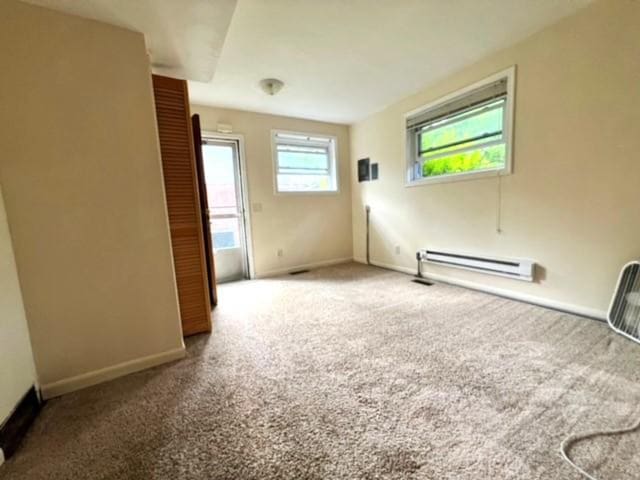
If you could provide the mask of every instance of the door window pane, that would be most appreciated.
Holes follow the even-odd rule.
[[[205,182],[207,187],[209,208],[212,214],[230,214],[237,213],[237,201],[235,189],[234,154],[232,146],[204,145],[203,148],[204,162]]]
[[[211,218],[211,228],[213,239],[214,249],[237,248],[240,246],[239,239],[239,229],[238,218]]]
[[[209,208],[209,213],[214,249],[240,248],[239,216],[236,189],[234,148],[230,145],[205,145],[203,147],[203,161]]]

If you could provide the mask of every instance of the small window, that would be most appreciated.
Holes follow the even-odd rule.
[[[336,138],[329,136],[273,131],[272,138],[276,193],[296,193],[337,192],[338,188],[336,152]]]
[[[514,68],[451,95],[433,104],[408,115],[406,120],[407,136],[408,185],[465,179],[475,176],[507,174],[511,172],[511,159],[510,151],[512,124],[512,97],[514,72]]]

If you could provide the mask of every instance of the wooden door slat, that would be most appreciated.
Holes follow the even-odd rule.
[[[202,215],[199,195],[191,119],[189,110],[187,86],[185,81],[154,75],[153,80],[155,103],[168,213],[174,263],[183,333],[186,336],[198,333],[211,331],[211,311],[204,245],[202,235]]]

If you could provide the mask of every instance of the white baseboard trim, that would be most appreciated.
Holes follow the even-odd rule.
[[[386,269],[393,270],[398,272],[407,274],[412,275],[416,275],[416,269],[409,268],[385,263],[376,261],[370,261],[371,265]],[[354,258],[355,262],[366,264],[366,259],[359,258]]]
[[[42,385],[41,390],[42,399],[48,399],[101,383],[165,363],[183,358],[186,354],[185,348],[181,347],[176,349],[132,360],[108,367],[64,379],[54,382]]]
[[[607,312],[595,309],[530,295],[490,286],[475,282],[457,279],[449,276],[439,274],[422,272],[424,277],[436,281],[450,284],[520,301],[569,313],[605,321],[607,318]],[[375,261],[370,261],[371,265],[412,275],[416,275],[416,269],[393,265]],[[354,258],[354,261],[366,264],[366,260],[359,258]]]
[[[344,257],[340,258],[327,260],[305,264],[297,265],[279,269],[275,269],[262,272],[257,272],[254,278],[258,279],[271,277],[289,273],[290,272],[304,269],[308,269],[324,267],[345,263],[353,262],[353,257]]]

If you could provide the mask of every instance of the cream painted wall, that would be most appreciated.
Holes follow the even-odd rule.
[[[35,369],[29,335],[18,278],[2,195],[0,190],[0,426],[5,421],[31,386],[36,383]]]
[[[50,392],[59,392],[128,372],[161,361],[164,354],[184,351],[181,333],[160,162],[149,66],[143,35],[104,24],[62,14],[10,0],[0,2],[0,56],[3,65],[0,80],[0,175],[39,379]]]
[[[536,284],[429,265],[426,271],[452,279],[551,302],[558,306],[602,316],[606,309],[621,266],[628,260],[640,257],[640,163],[638,159],[640,119],[640,2],[621,0],[601,1],[506,50],[497,53],[352,126],[351,132],[354,256],[362,261],[365,255],[364,204],[372,206],[372,237],[371,258],[381,264],[415,270],[415,250],[430,246],[492,255],[532,258],[544,268]],[[502,179],[502,233],[497,233],[498,178],[404,188],[405,155],[403,114],[514,64],[517,68],[515,120],[514,173]],[[367,156],[380,164],[380,181],[361,184],[356,183],[356,159]],[[395,255],[395,246],[400,246],[400,255]]]
[[[200,114],[202,130],[216,131],[218,123],[232,124],[234,133],[244,135],[249,199],[251,205],[251,223],[256,276],[264,276],[302,266],[352,258],[351,193],[349,163],[349,135],[347,126],[317,122],[293,118],[192,105],[191,112]],[[273,166],[271,148],[271,129],[276,129],[333,135],[337,136],[339,173],[339,193],[314,195],[296,194],[274,194]],[[283,249],[283,257],[276,256],[278,249]],[[260,204],[262,210],[257,212],[256,204]]]

